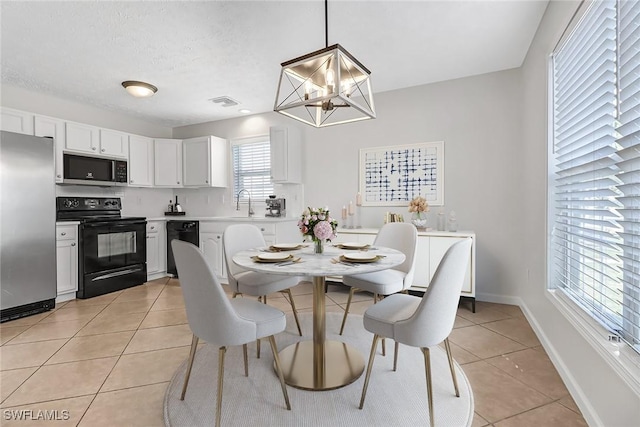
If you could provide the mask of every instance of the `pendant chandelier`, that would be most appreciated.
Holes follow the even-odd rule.
[[[325,48],[285,62],[281,64],[282,68],[274,107],[275,111],[315,127],[322,127],[368,119],[376,118],[370,79],[370,71],[338,43],[328,47],[328,15],[327,0],[325,0]]]

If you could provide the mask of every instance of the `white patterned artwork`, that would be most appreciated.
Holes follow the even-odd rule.
[[[359,186],[362,197],[362,204],[366,206],[400,206],[405,205],[416,196],[425,197],[430,206],[440,206],[444,204],[444,141],[435,142],[360,149],[359,181]]]

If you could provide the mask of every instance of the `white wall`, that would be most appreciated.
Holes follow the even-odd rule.
[[[610,427],[637,426],[640,422],[640,399],[582,337],[548,299],[546,293],[546,246],[548,237],[546,220],[547,164],[547,94],[548,58],[580,2],[550,2],[522,69],[522,87],[524,100],[522,108],[523,122],[523,132],[519,144],[519,164],[524,178],[518,203],[523,205],[522,225],[524,234],[520,244],[511,249],[526,254],[516,280],[517,292],[524,302],[526,314],[536,329],[545,347],[590,425],[600,425]]]

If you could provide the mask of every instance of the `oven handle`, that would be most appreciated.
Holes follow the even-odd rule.
[[[84,228],[96,228],[106,226],[110,228],[118,228],[129,227],[133,225],[143,225],[147,223],[144,219],[139,221],[133,221],[124,223],[120,222],[121,223],[114,224],[114,222],[96,222],[84,224]]]
[[[132,273],[137,272],[142,270],[142,267],[135,267],[137,268],[132,268],[121,271],[110,273],[100,276],[93,278],[92,281],[93,282],[101,280],[104,280]]]

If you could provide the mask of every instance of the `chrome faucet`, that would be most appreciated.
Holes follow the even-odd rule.
[[[245,189],[241,189],[237,194],[237,205],[236,210],[239,211],[240,209],[240,205],[239,205],[241,193],[246,192],[248,195],[248,216],[250,217],[254,215],[254,212],[252,208],[251,201],[251,195],[249,191]]]

